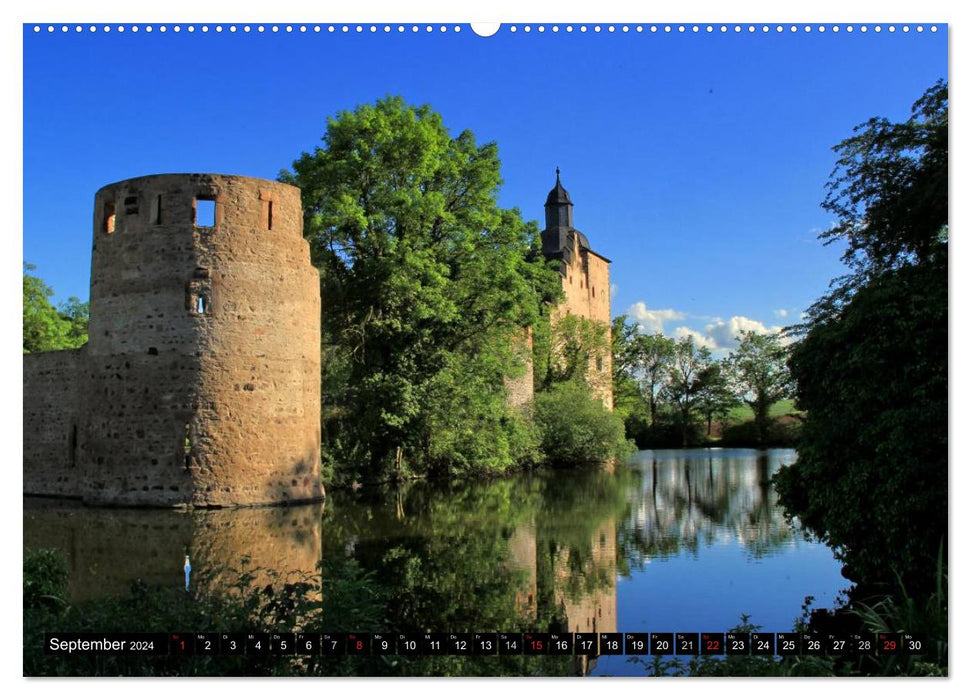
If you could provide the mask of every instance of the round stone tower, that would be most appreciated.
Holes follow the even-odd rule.
[[[319,473],[320,420],[320,284],[302,233],[302,213],[299,189],[282,183],[236,176],[205,174],[172,174],[141,177],[108,185],[96,193],[91,281],[89,339],[77,441],[80,495],[86,502],[118,505],[195,506],[252,505],[317,500],[324,496]]]

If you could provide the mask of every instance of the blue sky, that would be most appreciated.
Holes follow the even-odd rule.
[[[393,32],[333,33],[257,33],[195,30],[111,33],[34,32],[31,24],[24,27],[24,257],[55,290],[57,300],[88,297],[93,196],[97,188],[114,181],[157,172],[221,172],[273,178],[303,151],[318,146],[328,116],[393,93],[436,108],[454,134],[470,128],[479,140],[498,143],[504,181],[499,202],[539,221],[558,165],[575,205],[575,221],[596,251],[612,259],[613,314],[633,313],[647,330],[694,334],[713,348],[730,348],[735,331],[791,323],[842,271],[837,247],[823,247],[815,237],[832,219],[819,205],[835,158],[831,148],[871,115],[903,120],[924,89],[947,74],[947,28],[889,32],[812,31],[754,32],[685,31],[599,32],[535,31],[510,33],[508,25],[489,39],[475,36],[465,24],[460,32]]]

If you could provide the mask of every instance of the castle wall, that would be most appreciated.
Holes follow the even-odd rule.
[[[562,283],[565,299],[556,310],[556,315],[561,317],[570,314],[595,321],[606,326],[607,351],[600,358],[592,357],[586,380],[607,408],[613,408],[611,332],[609,262],[593,252],[581,247],[576,241],[571,263],[563,263]]]
[[[35,353],[23,355],[23,409],[24,493],[34,495],[77,496],[78,469],[77,450],[78,403],[82,393],[84,353],[83,349]]]
[[[156,175],[119,182],[100,189],[95,198],[90,307],[89,343],[68,368],[53,360],[25,360],[25,396],[36,394],[25,406],[25,485],[55,482],[58,495],[80,495],[87,503],[153,506],[263,504],[317,500],[324,497],[319,475],[320,411],[320,305],[318,272],[310,264],[309,245],[303,238],[299,189],[277,182],[223,175]],[[58,411],[76,405],[78,422],[72,479],[63,473],[66,420]],[[214,221],[203,221],[205,202],[214,202]],[[73,401],[62,401],[64,391],[81,386]]]

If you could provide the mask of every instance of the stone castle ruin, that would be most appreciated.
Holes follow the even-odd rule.
[[[24,494],[81,498],[85,503],[133,506],[227,506],[314,501],[324,497],[320,479],[320,283],[302,232],[303,217],[299,189],[282,183],[244,177],[204,174],[173,174],[133,178],[104,187],[96,193],[91,275],[89,343],[77,350],[24,355]]]
[[[24,494],[76,498],[93,505],[179,507],[281,504],[321,500],[324,495],[319,472],[321,387],[319,278],[302,234],[303,218],[299,189],[279,182],[228,175],[172,174],[140,177],[109,185],[96,192],[91,274],[89,342],[80,349],[24,355]],[[573,203],[558,179],[547,199],[543,253],[559,261],[565,300],[553,315],[575,314],[610,326],[609,260],[593,252],[586,237],[573,227]],[[532,336],[528,330],[518,340],[526,372],[506,382],[510,405],[524,405],[533,399]],[[607,407],[613,406],[610,354],[592,359],[587,379]]]

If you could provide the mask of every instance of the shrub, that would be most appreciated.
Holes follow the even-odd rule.
[[[56,607],[65,597],[69,576],[67,561],[58,549],[37,549],[35,550],[25,550],[23,565],[23,608],[31,609]]]
[[[591,397],[587,388],[579,383],[567,382],[553,386],[550,391],[537,394],[535,399],[534,418],[540,432],[542,449],[548,462],[558,465],[571,465],[600,462],[627,457],[633,449],[633,444],[626,439],[623,420],[605,407],[599,399]]]

